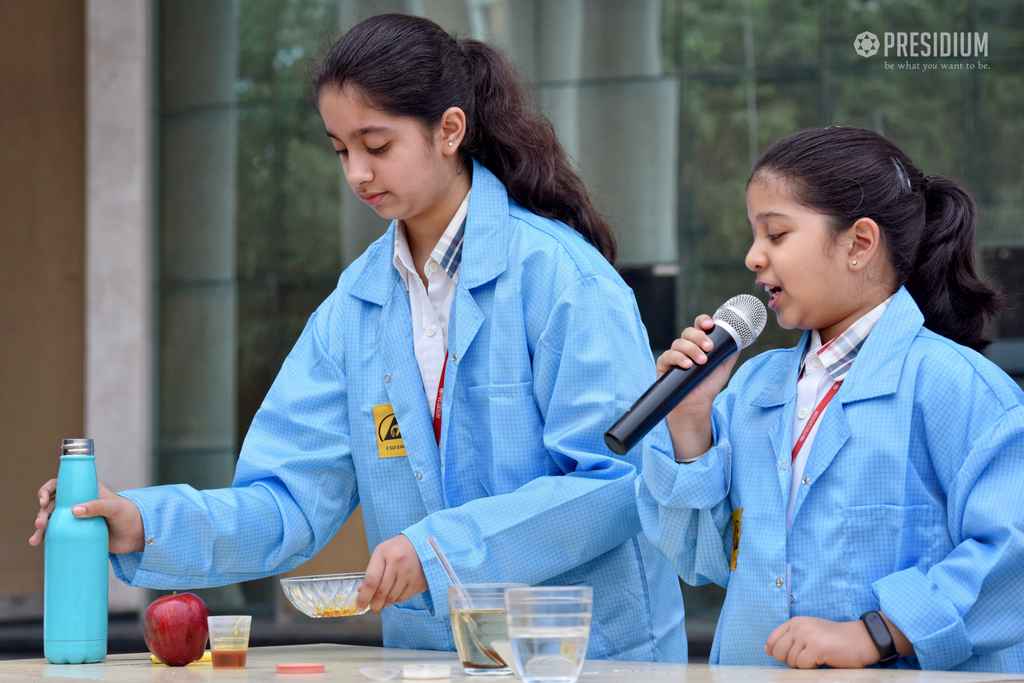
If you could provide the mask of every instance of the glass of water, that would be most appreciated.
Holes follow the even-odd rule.
[[[449,586],[449,608],[453,635],[461,662],[466,673],[470,675],[486,674],[493,675],[512,674],[511,663],[508,656],[504,593],[508,587],[526,587],[526,584],[460,584]]]
[[[524,683],[575,683],[579,677],[588,646],[592,611],[593,594],[591,587],[534,587],[530,588],[510,588],[505,593],[507,630],[517,673]]]

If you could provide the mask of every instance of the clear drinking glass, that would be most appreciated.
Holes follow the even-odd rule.
[[[593,595],[591,587],[534,587],[507,589],[505,596],[507,629],[517,674],[526,683],[575,683],[579,677],[588,646],[591,621]]]
[[[209,635],[212,663],[213,668],[245,668],[251,622],[251,616],[231,615],[227,616],[208,616]]]
[[[470,675],[486,674],[491,675],[512,674],[511,662],[507,661],[507,640],[504,593],[509,587],[526,587],[526,584],[462,584],[449,586],[449,608],[453,635],[461,662],[466,673]]]

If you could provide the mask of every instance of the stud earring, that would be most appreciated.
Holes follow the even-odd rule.
[[[853,265],[857,265],[858,261],[855,259],[850,263]]]
[[[448,144],[449,147],[453,146],[453,141],[449,141]]]

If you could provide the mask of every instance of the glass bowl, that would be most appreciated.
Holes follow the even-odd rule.
[[[352,616],[367,613],[369,606],[359,612],[356,605],[357,593],[365,577],[365,573],[338,574],[284,578],[280,580],[285,595],[296,608],[308,616],[316,618]]]

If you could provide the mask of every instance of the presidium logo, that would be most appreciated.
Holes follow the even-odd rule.
[[[877,53],[880,46],[879,40],[875,34],[865,31],[857,36],[854,42],[854,46],[858,55],[865,57],[870,57]]]
[[[872,57],[882,48],[884,57],[889,57],[890,49],[895,50],[895,57],[954,58],[988,57],[988,33],[968,32],[884,32],[882,42],[873,32],[865,31],[856,36],[853,44],[857,54],[865,58]]]

